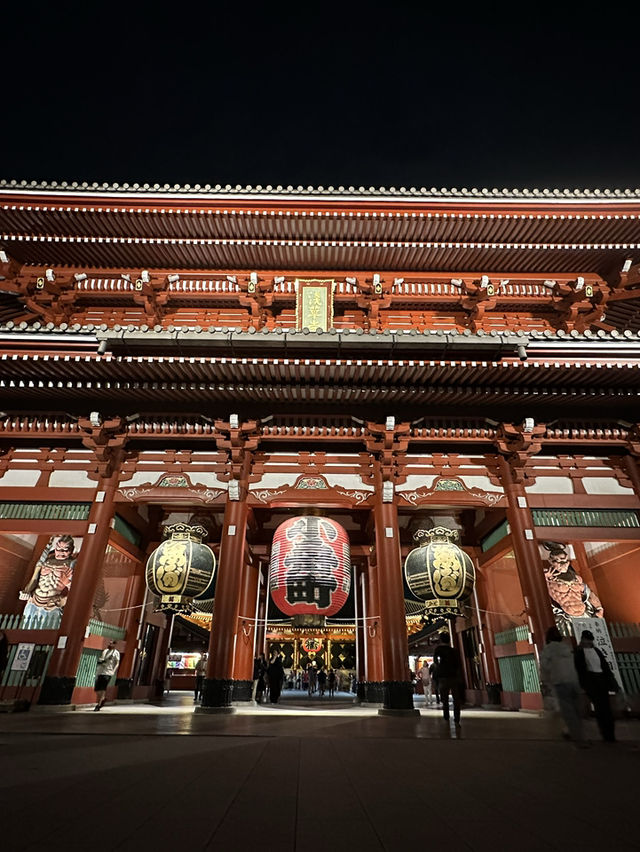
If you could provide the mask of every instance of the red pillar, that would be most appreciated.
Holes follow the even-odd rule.
[[[204,685],[202,709],[230,707],[232,699],[234,642],[238,621],[240,599],[243,583],[244,553],[248,510],[246,499],[236,501],[228,501],[225,510],[223,530],[220,549],[220,555],[206,677]]]
[[[250,562],[244,565],[238,617],[236,627],[235,649],[232,674],[233,680],[233,700],[251,700],[253,667],[253,654],[256,620],[256,612],[259,572]]]
[[[408,648],[402,566],[397,511],[395,504],[382,502],[380,487],[374,510],[374,517],[380,617],[380,625],[382,632],[383,685],[384,693],[384,710],[413,711],[413,691],[408,672]]]
[[[383,673],[381,620],[379,598],[379,587],[377,567],[374,558],[369,558],[368,563],[368,568],[365,578],[365,586],[364,590],[367,616],[364,632],[366,647],[366,678],[367,684],[365,696],[366,700],[376,703],[382,702],[383,698],[382,689]]]
[[[484,654],[489,682],[500,682],[499,667],[495,655],[494,637],[495,633],[494,618],[491,612],[491,602],[494,598],[493,584],[486,567],[477,569],[477,579],[476,590],[480,612],[478,617],[481,619]]]
[[[136,567],[136,573],[131,577],[130,590],[126,604],[127,609],[124,627],[126,631],[125,646],[118,672],[118,682],[129,680],[133,675],[133,668],[137,647],[139,625],[144,616],[142,605],[145,597],[144,570],[145,564],[142,560]],[[130,697],[120,694],[126,687],[119,688],[118,697]]]
[[[54,649],[39,698],[39,704],[70,704],[76,679],[76,674],[82,653],[86,629],[91,613],[104,555],[108,542],[114,510],[114,499],[118,481],[118,472],[114,472],[108,479],[101,480],[98,486],[98,493],[103,492],[105,499],[93,503],[89,515],[87,531],[85,535],[59,630],[59,638],[65,642],[64,647]]]
[[[627,454],[624,458],[624,465],[632,484],[634,490],[637,497],[640,498],[640,473],[638,465],[638,461],[636,457]]]
[[[499,457],[500,475],[507,499],[507,519],[510,525],[517,566],[535,646],[539,651],[543,649],[546,630],[555,623],[537,542],[534,535],[534,527],[531,512],[527,502],[524,486],[514,480],[512,469],[504,457]]]

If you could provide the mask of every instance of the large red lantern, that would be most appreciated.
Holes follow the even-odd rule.
[[[338,612],[347,600],[350,591],[351,575],[350,553],[348,536],[342,526],[332,520],[316,516],[302,516],[287,520],[277,528],[273,541],[270,564],[270,588],[272,599],[281,612],[293,616],[307,614],[329,616]]]

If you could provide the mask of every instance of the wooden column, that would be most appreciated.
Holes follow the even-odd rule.
[[[380,620],[382,643],[384,710],[397,711],[413,711],[413,690],[408,674],[408,648],[402,567],[397,510],[395,503],[383,502],[381,488],[377,495],[374,511],[374,517]]]
[[[364,596],[367,620],[364,624],[364,633],[366,652],[366,677],[365,700],[374,703],[383,703],[383,684],[382,636],[379,599],[378,575],[375,557],[371,555],[368,560],[367,571],[365,575]]]
[[[258,580],[259,584],[258,599],[256,634],[255,648],[256,656],[264,652],[266,629],[267,610],[268,598],[267,575],[260,566]]]
[[[132,678],[137,648],[139,626],[144,616],[143,605],[145,594],[144,571],[145,565],[144,561],[140,561],[136,567],[136,573],[131,577],[129,594],[126,603],[127,609],[125,623],[126,635],[125,646],[118,672],[117,682],[118,688],[118,698],[131,698],[131,686],[129,682]]]
[[[214,607],[206,676],[203,691],[202,709],[230,707],[232,699],[234,648],[239,612],[240,601],[244,580],[244,555],[248,510],[246,499],[235,501],[228,500],[225,510]]]
[[[635,492],[637,498],[640,499],[640,472],[637,458],[632,455],[626,455],[624,458],[624,465]]]
[[[365,641],[366,625],[364,618],[366,608],[364,597],[364,576],[360,564],[354,564],[354,579],[355,623],[356,679],[356,693],[359,700],[365,700],[366,672],[366,652]]]
[[[252,692],[253,658],[254,641],[256,620],[256,610],[259,574],[258,569],[250,562],[246,562],[243,568],[242,587],[240,593],[239,611],[236,627],[236,632],[232,678],[233,678],[233,700],[250,701]]]
[[[491,601],[495,599],[493,584],[486,567],[482,568],[478,567],[477,572],[476,592],[480,611],[478,616],[481,621],[484,648],[483,652],[487,670],[489,682],[500,682],[499,666],[495,656],[494,634],[495,635],[494,617],[491,611]]]
[[[535,538],[532,515],[526,497],[524,485],[516,480],[512,468],[504,457],[500,456],[499,461],[500,476],[508,503],[506,511],[516,558],[517,567],[535,645],[539,652],[543,648],[546,630],[555,623],[537,542]]]
[[[234,686],[234,660],[236,639],[239,628],[239,616],[248,614],[239,610],[244,589],[253,588],[253,602],[249,604],[250,612],[254,612],[256,587],[253,578],[244,577],[247,570],[245,552],[249,510],[247,500],[253,452],[259,444],[256,421],[240,424],[237,416],[233,414],[227,423],[217,419],[215,426],[216,446],[226,453],[229,485],[221,538],[218,573],[206,676],[203,686],[202,706],[196,710],[201,712],[230,711]],[[242,698],[243,678],[238,683],[238,697]],[[242,663],[241,672],[246,673],[246,666]],[[249,653],[253,651],[252,642]]]
[[[39,704],[67,704],[71,702],[78,667],[83,649],[85,634],[100,576],[100,572],[109,537],[114,510],[114,497],[118,482],[118,473],[114,471],[109,478],[99,480],[97,494],[103,493],[103,498],[100,502],[96,499],[92,505],[89,516],[87,529],[73,577],[72,583],[59,630],[59,641],[64,642],[64,647],[54,649],[42,687],[39,700]]]

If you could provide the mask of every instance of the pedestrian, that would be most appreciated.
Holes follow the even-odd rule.
[[[603,741],[610,743],[615,742],[615,723],[609,696],[610,692],[618,692],[620,688],[606,659],[600,650],[594,646],[594,634],[588,630],[584,630],[575,653],[575,665],[580,683],[592,703],[598,725]]]
[[[310,663],[307,669],[308,677],[308,692],[309,696],[315,693],[317,688],[317,668],[315,663]]]
[[[555,625],[547,629],[545,646],[540,655],[541,682],[543,694],[551,689],[557,702],[559,712],[567,728],[569,736],[577,747],[585,747],[581,710],[582,695],[574,658],[573,650],[565,643],[559,630]]]
[[[441,699],[439,687],[438,666],[433,662],[429,668],[429,672],[431,676],[431,682],[433,693],[435,697],[436,701],[436,705],[441,705]]]
[[[98,711],[104,706],[107,688],[110,680],[117,670],[120,662],[120,655],[117,649],[115,640],[112,640],[100,656],[96,669],[96,677],[94,688],[96,693],[97,703],[94,710]]]
[[[328,686],[329,696],[332,697],[335,695],[336,685],[336,676],[335,669],[331,668],[328,674]]]
[[[270,703],[275,704],[278,702],[282,688],[284,677],[284,669],[281,656],[274,652],[269,663],[267,671],[269,685]]]
[[[267,667],[266,661],[264,653],[260,653],[255,657],[253,667],[252,701],[256,701],[260,703],[264,689],[264,677]]]
[[[434,662],[438,670],[438,685],[443,708],[443,717],[445,721],[449,721],[449,696],[451,693],[453,700],[454,722],[456,726],[460,726],[460,720],[463,686],[462,672],[459,655],[456,649],[450,646],[450,636],[449,632],[442,632],[441,637],[441,643],[434,649]]]
[[[432,679],[429,665],[427,661],[425,660],[418,673],[422,683],[425,700],[425,705],[430,705],[432,702]]]
[[[324,696],[326,688],[327,674],[324,668],[320,668],[317,674],[317,679],[319,696],[322,697]]]
[[[198,660],[195,667],[195,677],[194,700],[195,703],[202,698],[203,686],[206,672],[207,660],[208,655],[205,653]]]

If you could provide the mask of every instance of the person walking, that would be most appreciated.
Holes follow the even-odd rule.
[[[460,726],[460,721],[463,686],[462,672],[459,655],[456,649],[450,646],[450,636],[449,632],[442,632],[441,637],[441,643],[434,649],[434,662],[438,670],[438,685],[443,708],[443,717],[445,721],[449,722],[449,695],[452,694],[453,702],[454,722],[456,726]]]
[[[269,684],[270,703],[276,704],[280,697],[284,676],[284,670],[281,655],[274,653],[269,663],[267,672]]]
[[[329,696],[332,697],[335,695],[336,685],[336,674],[335,669],[331,668],[328,674],[328,686]]]
[[[202,698],[203,686],[206,672],[207,658],[208,654],[204,653],[198,660],[195,667],[195,677],[194,700],[195,703]]]
[[[580,683],[592,703],[597,722],[603,741],[610,743],[615,742],[615,723],[609,696],[610,692],[618,692],[620,688],[606,659],[600,650],[594,646],[594,634],[588,630],[584,630],[575,653],[575,665]]]
[[[315,663],[310,663],[307,668],[308,678],[308,692],[309,696],[315,693],[317,688],[317,668]]]
[[[563,640],[561,633],[555,625],[546,630],[546,643],[540,655],[541,685],[544,694],[550,689],[556,699],[560,714],[567,728],[570,737],[577,747],[585,747],[581,710],[581,699],[582,695],[573,651]]]
[[[101,710],[105,703],[106,691],[110,680],[117,671],[120,661],[120,655],[117,649],[115,640],[112,640],[100,656],[96,669],[96,677],[94,688],[96,693],[97,703],[93,710],[97,711]]]
[[[264,689],[264,676],[267,669],[267,665],[264,653],[260,653],[254,660],[253,667],[252,701],[256,701],[260,703]]]
[[[429,668],[429,672],[431,676],[431,684],[433,693],[435,697],[436,705],[440,705],[441,699],[439,688],[438,668],[434,661]]]
[[[326,688],[327,674],[324,668],[320,668],[317,674],[317,679],[319,696],[322,697],[324,696]]]
[[[418,673],[420,679],[422,683],[425,700],[425,706],[432,704],[432,681],[430,667],[426,660],[425,660]]]

